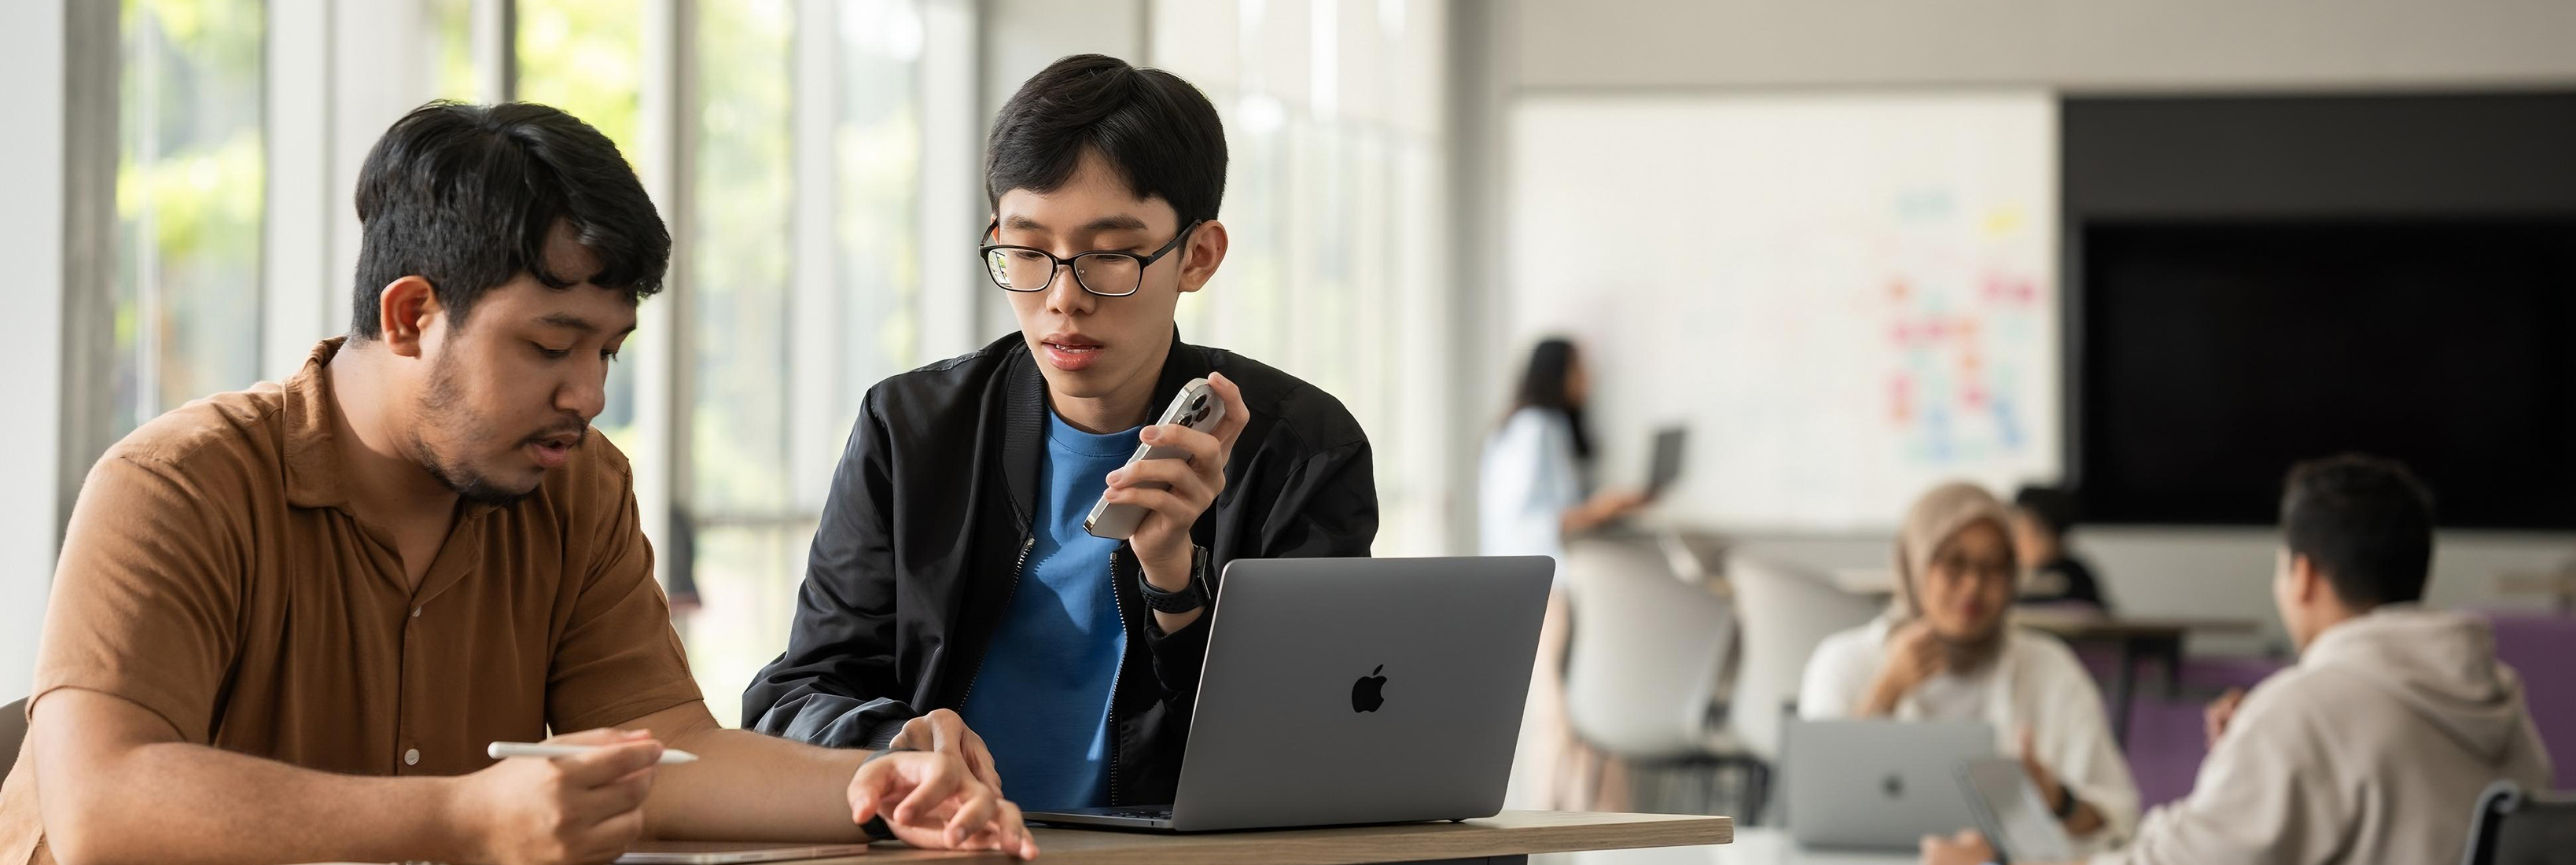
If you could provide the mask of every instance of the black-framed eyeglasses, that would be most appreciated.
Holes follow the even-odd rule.
[[[1018,245],[985,245],[980,248],[991,282],[1007,291],[1030,293],[1046,291],[1059,271],[1070,268],[1079,286],[1093,295],[1121,298],[1138,292],[1144,270],[1176,249],[1204,220],[1185,225],[1173,239],[1149,255],[1107,250],[1086,252],[1064,259],[1045,250]],[[996,237],[998,220],[986,229],[986,237]]]

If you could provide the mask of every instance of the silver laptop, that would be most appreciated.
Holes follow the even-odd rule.
[[[1235,560],[1224,570],[1175,798],[1168,806],[1131,806],[1028,813],[1029,820],[1054,824],[1179,832],[1470,819],[1498,814],[1506,788],[1554,565],[1546,556],[1505,557]]]
[[[1994,757],[1996,742],[1994,728],[1984,723],[1870,720],[1792,721],[1784,731],[1786,821],[1791,837],[1806,846],[1916,850],[1923,834],[1947,835],[1978,825],[1956,776],[1959,763]]]
[[[1658,497],[1669,489],[1681,476],[1688,435],[1688,428],[1676,426],[1660,429],[1655,433],[1651,454],[1646,494],[1650,498]]]

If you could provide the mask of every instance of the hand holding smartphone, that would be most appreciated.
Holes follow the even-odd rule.
[[[1194,379],[1182,386],[1156,424],[1161,425],[1178,424],[1203,433],[1214,434],[1224,416],[1224,402],[1216,396],[1207,379]],[[1132,504],[1111,504],[1103,498],[1091,509],[1084,523],[1085,530],[1094,536],[1124,541],[1132,536],[1147,514],[1147,508]],[[1187,452],[1178,446],[1141,444],[1126,463],[1131,466],[1141,460],[1187,458]],[[1138,485],[1168,490],[1168,485],[1149,481]]]

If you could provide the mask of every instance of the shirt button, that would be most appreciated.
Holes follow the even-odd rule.
[[[406,766],[412,766],[417,764],[421,755],[417,748],[407,749],[403,755],[403,761]]]

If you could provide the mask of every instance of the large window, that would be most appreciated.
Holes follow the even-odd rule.
[[[688,580],[700,602],[686,625],[692,659],[711,707],[732,721],[743,686],[784,644],[811,539],[833,471],[866,389],[885,376],[917,364],[921,129],[917,67],[923,39],[919,4],[913,0],[792,4],[773,1],[703,6],[698,35],[701,92],[727,95],[698,109],[691,206],[692,341],[691,488],[685,506],[695,548]]]
[[[108,439],[120,438],[147,419],[209,393],[243,388],[258,379],[258,343],[260,323],[260,259],[264,180],[261,96],[264,5],[256,0],[126,0],[119,11],[120,52],[113,278],[111,399]]]
[[[1424,0],[1240,0],[1236,2],[1167,2],[1154,4],[1152,61],[1200,85],[1217,104],[1226,126],[1232,164],[1222,216],[1234,239],[1227,261],[1208,290],[1185,299],[1178,313],[1185,338],[1240,351],[1292,373],[1341,399],[1368,432],[1373,448],[1383,524],[1375,550],[1383,556],[1441,553],[1446,481],[1440,412],[1447,386],[1440,350],[1450,312],[1437,264],[1443,245],[1437,230],[1444,5]]]

